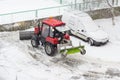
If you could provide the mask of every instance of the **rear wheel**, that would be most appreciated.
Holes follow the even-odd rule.
[[[39,44],[38,36],[37,35],[33,35],[31,39],[31,44],[32,46],[37,48]]]
[[[46,43],[45,46],[45,50],[46,54],[50,56],[54,56],[56,51],[56,49],[52,44],[48,43]]]

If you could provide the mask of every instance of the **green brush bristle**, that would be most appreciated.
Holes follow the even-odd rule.
[[[73,54],[81,52],[80,51],[80,49],[78,48],[84,48],[84,46],[79,46],[81,47],[70,48],[71,49],[66,49],[67,51],[66,55],[67,54]],[[59,51],[62,53],[64,53],[65,49],[63,50]]]
[[[67,54],[74,54],[80,52],[80,49],[76,48],[72,49],[68,49]]]

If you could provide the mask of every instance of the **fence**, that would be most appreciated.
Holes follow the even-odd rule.
[[[62,14],[64,12],[62,11],[69,8],[69,10],[71,6],[69,5],[62,5],[64,6],[60,6],[45,8],[33,10],[24,11],[11,13],[4,14],[0,14],[0,24],[3,24],[16,22],[29,20],[33,20],[37,18],[41,18],[53,16],[57,16]]]
[[[106,2],[106,0],[53,0],[61,4],[64,4],[75,3],[73,4],[78,3],[82,3],[91,2],[89,3],[96,2]],[[117,5],[119,2],[119,0],[114,0],[114,5]],[[107,0],[111,3],[112,3],[113,0]]]
[[[33,10],[24,11],[11,13],[4,14],[0,14],[0,24],[5,24],[12,23],[16,22],[29,20],[33,20],[37,18],[43,18],[53,16],[57,16],[62,14],[65,9],[70,9],[70,10],[72,9],[84,11],[93,10],[101,8],[105,8],[105,7],[107,8],[108,7],[107,3],[103,2],[94,1],[92,2],[81,3],[71,4],[73,3],[69,4],[60,6],[45,8]]]

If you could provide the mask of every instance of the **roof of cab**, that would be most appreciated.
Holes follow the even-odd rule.
[[[65,25],[65,23],[59,20],[53,18],[49,18],[44,20],[43,19],[43,23],[48,25],[52,27],[57,27],[63,25]]]

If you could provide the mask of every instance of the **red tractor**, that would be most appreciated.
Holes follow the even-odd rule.
[[[71,43],[70,37],[68,33],[69,32],[69,28],[66,27],[64,22],[57,20],[53,18],[48,18],[50,19],[46,19],[42,21],[41,26],[39,23],[38,26],[34,28],[34,34],[31,39],[31,43],[33,47],[39,47],[37,46],[42,45],[44,47],[46,54],[50,56],[54,56],[56,52],[57,53],[62,53],[69,54],[73,53],[77,51],[77,52],[81,52],[81,54],[85,54],[87,52],[85,51],[83,46],[73,47],[72,45],[72,41]],[[62,47],[62,51],[61,49]]]

